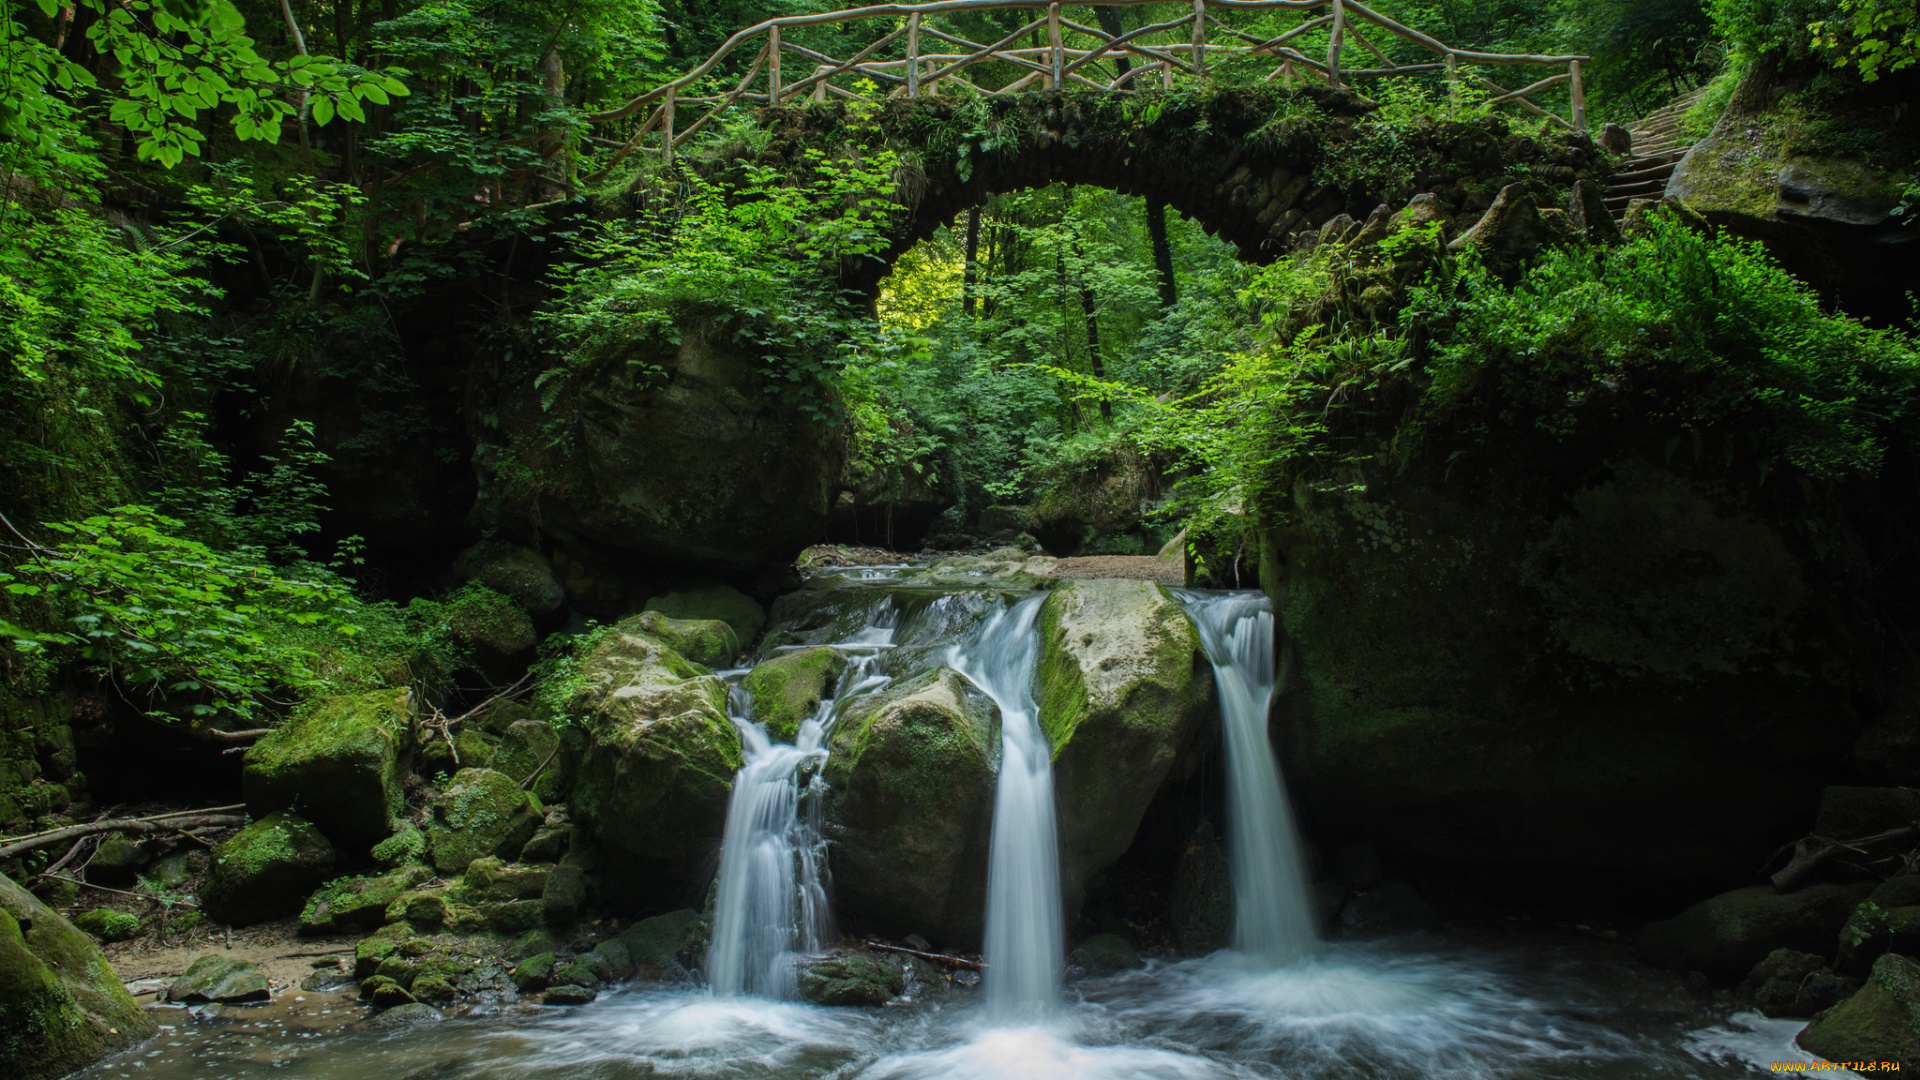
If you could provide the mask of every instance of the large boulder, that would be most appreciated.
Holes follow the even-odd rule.
[[[614,629],[604,633],[579,663],[566,706],[571,715],[585,718],[588,745],[570,796],[573,816],[603,851],[623,855],[651,872],[640,876],[685,881],[698,877],[722,837],[732,781],[742,762],[739,734],[727,715],[727,686],[652,636]]]
[[[955,670],[943,667],[858,699],[836,725],[824,774],[829,787],[825,827],[833,843],[832,862],[838,912],[879,932],[899,937],[917,932],[950,947],[976,947],[982,930],[998,739],[998,709]]]
[[[195,959],[181,976],[168,986],[167,1000],[178,1003],[255,1003],[270,1000],[272,995],[270,981],[258,966],[248,961],[207,951]]]
[[[1920,962],[1889,953],[1875,962],[1867,982],[1853,996],[1814,1021],[1797,1036],[1800,1047],[1831,1062],[1920,1062]]]
[[[644,633],[656,637],[690,661],[709,667],[720,668],[730,665],[741,653],[740,640],[731,624],[716,618],[674,618],[655,610],[650,610],[618,623],[622,631]]]
[[[701,621],[714,620],[724,622],[732,628],[741,647],[751,646],[766,623],[766,611],[757,601],[730,585],[719,585],[672,592],[648,600],[644,609],[677,620]]]
[[[483,492],[474,523],[526,539],[537,535],[622,552],[656,564],[726,573],[751,573],[787,563],[823,534],[843,464],[846,440],[832,422],[833,405],[772,392],[758,351],[734,348],[731,331],[698,322],[664,333],[624,334],[600,361],[572,368],[535,389],[530,382],[504,391],[498,411],[504,444],[475,455]]]
[[[1386,857],[1517,867],[1544,884],[1564,872],[1697,890],[1745,879],[1785,841],[1804,832],[1825,781],[1841,771],[1860,729],[1858,688],[1868,685],[1875,628],[1861,545],[1838,508],[1787,480],[1754,487],[1758,464],[1746,438],[1660,439],[1601,418],[1566,438],[1507,428],[1460,440],[1465,449],[1359,462],[1340,491],[1297,482],[1284,522],[1263,530],[1262,583],[1274,600],[1283,653],[1276,736],[1303,814],[1373,838]],[[1722,480],[1728,459],[1750,479]]]
[[[505,541],[483,541],[461,552],[453,566],[459,581],[477,581],[494,591],[509,597],[528,613],[536,617],[554,615],[566,605],[567,595],[550,562],[535,550]]]
[[[409,866],[381,875],[340,878],[328,883],[310,896],[301,914],[301,932],[308,934],[331,934],[352,931],[371,931],[379,928],[389,905],[409,889],[424,883],[432,878],[432,872],[421,866]]]
[[[206,914],[217,922],[238,926],[299,914],[308,895],[330,876],[336,857],[332,844],[312,823],[290,812],[280,812],[253,822],[217,848],[200,899]]]
[[[1784,895],[1766,885],[1737,889],[1702,901],[1673,918],[1649,925],[1643,932],[1639,944],[1646,958],[1685,970],[1699,970],[1714,978],[1730,981],[1741,979],[1778,948],[1827,954],[1853,909],[1873,890],[1871,885],[1818,884]]]
[[[92,1064],[101,1057],[151,1036],[157,1030],[154,1020],[137,1006],[92,940],[5,875],[0,875],[0,1074],[15,1080],[54,1080]]]
[[[471,768],[461,770],[433,803],[433,814],[427,829],[427,846],[433,866],[443,877],[462,873],[473,860],[491,857],[513,860],[544,820],[544,810],[535,796],[522,790],[514,778],[490,769]]]
[[[1215,707],[1211,668],[1195,627],[1161,585],[1141,580],[1073,580],[1052,591],[1038,619],[1042,643],[1036,674],[1040,725],[1054,747],[1054,783],[1059,816],[1062,880],[1068,895],[1068,911],[1076,910],[1084,883],[1128,850],[1151,799]]]
[[[847,666],[847,659],[837,650],[823,645],[781,653],[755,666],[741,683],[751,700],[750,719],[763,725],[774,738],[787,741],[794,739],[801,724],[816,713],[824,699],[832,697],[836,681]]]
[[[295,807],[336,843],[349,851],[364,852],[391,834],[393,820],[401,811],[412,746],[412,717],[407,691],[382,690],[355,695],[321,699],[264,737],[248,750],[242,782],[249,813],[257,818]]]

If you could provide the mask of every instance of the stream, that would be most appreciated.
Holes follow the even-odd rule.
[[[1791,1044],[1800,1023],[1720,1010],[1669,975],[1634,964],[1621,945],[1571,931],[1511,922],[1365,941],[1315,940],[1304,861],[1264,721],[1274,682],[1273,616],[1260,594],[1175,590],[1213,662],[1227,762],[1228,851],[1234,883],[1235,946],[1202,958],[1149,960],[1138,970],[1094,976],[1066,965],[1050,752],[1032,695],[1042,594],[955,585],[909,613],[873,585],[911,579],[911,571],[862,572],[844,585],[851,598],[826,625],[813,627],[849,659],[837,691],[786,745],[752,722],[736,685],[746,669],[720,673],[736,686],[732,711],[744,743],[719,862],[712,943],[701,972],[678,984],[629,984],[579,1008],[489,1004],[438,1022],[386,1029],[344,992],[283,994],[266,1006],[163,1011],[161,1036],[82,1075],[207,1080],[267,1075],[335,1080],[623,1080],[653,1077],[1088,1080],[1271,1078],[1278,1080],[1723,1078],[1766,1072],[1770,1062],[1813,1060]],[[795,1001],[798,961],[834,946],[829,850],[821,838],[819,774],[836,722],[850,704],[899,678],[943,664],[961,673],[998,706],[1002,732],[987,894],[984,985],[914,986],[885,1008],[823,1008]]]

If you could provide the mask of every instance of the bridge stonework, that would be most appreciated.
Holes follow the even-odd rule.
[[[990,196],[1057,183],[1091,185],[1159,200],[1236,247],[1243,260],[1268,263],[1292,248],[1299,233],[1318,229],[1343,214],[1361,220],[1382,204],[1398,208],[1417,194],[1434,193],[1456,236],[1477,221],[1506,185],[1525,183],[1541,207],[1565,206],[1574,180],[1603,181],[1609,166],[1588,135],[1568,133],[1539,136],[1514,133],[1498,116],[1463,123],[1438,119],[1389,124],[1375,120],[1375,106],[1347,91],[1313,86],[1291,91],[1274,88],[1124,93],[1046,92],[958,104],[931,99],[889,101],[877,108],[879,136],[911,161],[912,173],[894,196],[903,207],[889,231],[893,242],[884,256],[844,268],[843,277],[854,288],[873,289],[899,255]],[[845,142],[846,105],[827,104],[763,110],[758,117],[774,134],[759,163],[781,165],[811,147],[826,148]]]

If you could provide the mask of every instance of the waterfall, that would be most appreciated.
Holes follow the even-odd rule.
[[[1268,709],[1275,682],[1273,616],[1267,597],[1257,592],[1220,593],[1179,590],[1176,594],[1198,630],[1214,669],[1220,700],[1228,774],[1230,864],[1234,889],[1235,948],[1270,964],[1293,961],[1310,954],[1316,941],[1306,873],[1290,807],[1267,730]]]
[[[749,703],[737,680],[746,670],[721,673],[736,681],[729,697],[729,711],[742,739],[743,764],[735,778],[724,831],[713,932],[705,969],[712,989],[719,996],[749,995],[783,1000],[797,997],[796,955],[818,952],[834,935],[825,871],[826,850],[820,822],[823,789],[818,770],[828,756],[827,738],[845,705],[891,681],[873,670],[878,656],[891,642],[896,618],[890,604],[848,642],[833,646],[849,656],[834,699],[823,701],[815,715],[803,722],[793,744],[774,743],[763,727],[748,720]]]
[[[1002,730],[1002,759],[997,780],[991,838],[985,949],[987,1009],[997,1022],[1029,1020],[1052,1009],[1059,998],[1064,948],[1050,746],[1039,726],[1032,685],[1040,644],[1035,624],[1044,596],[1035,596],[995,610],[971,641],[954,647],[948,663],[982,690],[999,706]]]

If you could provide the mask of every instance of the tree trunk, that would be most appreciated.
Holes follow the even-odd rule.
[[[975,207],[968,210],[965,244],[963,287],[963,314],[970,319],[974,316],[976,305],[976,291],[979,281],[977,258],[980,233],[980,207]]]
[[[1096,296],[1083,270],[1078,276],[1078,292],[1084,318],[1085,330],[1091,373],[1095,379],[1104,381],[1106,377],[1100,346]],[[1112,408],[1110,398],[1104,392],[1099,399],[1101,419],[1110,422],[1112,418]],[[1084,268],[1085,262],[1084,254],[1076,243],[1075,248],[1076,258]]]
[[[1167,231],[1165,204],[1158,199],[1149,199],[1146,203],[1147,224],[1152,248],[1153,258],[1159,275],[1159,302],[1163,309],[1175,305],[1178,299],[1176,282]]]

